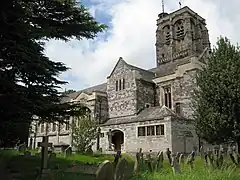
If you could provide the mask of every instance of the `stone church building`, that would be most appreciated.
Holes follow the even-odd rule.
[[[107,78],[106,83],[98,85],[71,94],[62,101],[84,103],[91,111],[91,117],[97,120],[101,128],[100,147],[104,152],[120,150],[123,152],[136,152],[138,148],[142,148],[144,152],[151,150],[155,152],[168,148],[174,152],[190,152],[195,147],[199,148],[199,141],[196,135],[192,118],[193,111],[191,107],[191,99],[193,91],[196,86],[194,76],[206,58],[209,54],[210,48],[209,36],[205,20],[195,12],[188,7],[184,7],[172,13],[160,13],[157,20],[156,43],[156,67],[151,69],[144,69],[128,64],[124,58],[120,57],[114,68]],[[39,124],[30,135],[28,144],[31,146],[42,140],[42,136],[49,135],[49,141],[53,143],[55,147],[72,145],[72,140],[70,124],[73,118],[69,116],[68,123],[63,125],[58,129],[58,124]],[[96,142],[93,148],[96,151]]]

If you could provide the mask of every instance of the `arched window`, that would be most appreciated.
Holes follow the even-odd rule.
[[[170,26],[168,25],[164,26],[163,28],[165,39],[167,42],[170,41],[171,34],[170,33]]]
[[[184,36],[184,21],[182,20],[178,20],[177,22],[176,20],[175,27],[176,39],[182,39]]]

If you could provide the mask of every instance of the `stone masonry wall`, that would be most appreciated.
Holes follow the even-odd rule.
[[[187,153],[189,153],[194,149],[192,148],[197,147],[197,149],[199,145],[198,142],[198,137],[197,137],[194,125],[192,121],[176,119],[177,120],[173,120],[171,126],[172,124],[172,149],[174,153],[179,152],[184,152],[185,149]],[[185,133],[189,134],[189,132],[194,136],[192,137],[186,137],[186,140],[184,140],[184,136],[187,134]]]
[[[104,152],[108,147],[108,138],[107,133],[109,129],[114,130],[119,130],[123,132],[124,134],[124,139],[123,152],[133,153],[137,152],[138,149],[141,148],[143,149],[143,152],[149,152],[150,149],[154,152],[165,151],[167,147],[168,148],[172,149],[171,136],[171,121],[167,118],[163,119],[165,120],[156,120],[143,122],[124,124],[107,126],[103,126],[100,131],[104,133],[104,137],[100,139],[100,145]],[[164,124],[165,126],[165,135],[161,136],[150,136],[138,137],[137,130],[138,126],[156,125],[160,125],[158,124]]]
[[[193,111],[192,106],[192,99],[194,91],[195,87],[196,89],[195,79],[194,77],[196,73],[196,70],[191,70],[193,71],[189,71],[184,74],[183,77],[175,79],[175,81],[173,81],[173,87],[172,91],[173,95],[173,102],[174,107],[177,102],[181,103],[180,104],[180,109],[183,116],[187,118],[192,118]],[[175,107],[174,108],[175,110]]]
[[[193,71],[189,71],[184,74],[183,77],[177,77],[177,78],[170,81],[160,82],[162,83],[157,84],[159,88],[156,90],[160,91],[156,93],[159,94],[160,98],[160,105],[164,105],[164,92],[163,88],[166,86],[171,86],[172,98],[172,110],[175,111],[176,109],[176,103],[180,103],[180,107],[181,115],[187,118],[191,118],[193,113],[192,104],[192,96],[194,92],[194,88],[196,88],[196,85],[194,80],[194,76],[196,72],[196,70],[191,70]]]
[[[137,87],[137,108],[138,110],[145,107],[145,104],[148,103],[151,105],[149,106],[154,106],[155,104],[155,91],[154,87],[155,88],[154,84],[147,82],[146,82],[142,80],[138,80],[136,81]]]
[[[134,73],[131,71],[123,61],[120,61],[117,65],[112,75],[108,78],[107,87],[108,102],[109,112],[109,118],[124,116],[131,115],[135,113],[136,113],[136,82],[134,77]],[[116,91],[116,81],[125,78],[125,89],[120,90]]]

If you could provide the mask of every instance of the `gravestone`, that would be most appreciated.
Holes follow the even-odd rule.
[[[180,173],[181,169],[180,171],[180,165],[178,160],[177,155],[172,155],[171,160],[172,158],[171,163],[172,169],[174,174]]]
[[[156,169],[162,168],[163,166],[163,159],[164,161],[163,151],[162,151],[158,153],[157,158],[157,165]]]
[[[52,152],[51,152],[49,156],[49,159],[55,159],[56,157],[56,153]]]
[[[113,164],[114,165],[114,169],[115,169],[117,165],[119,160],[121,157],[121,151],[117,151],[117,155],[116,153]]]
[[[200,148],[200,155],[203,160],[204,157],[204,150],[202,145]]]
[[[52,143],[49,143],[48,140],[48,136],[44,136],[42,140],[42,142],[38,142],[38,147],[41,147],[41,175],[45,174],[49,172],[49,170],[47,166],[48,166],[48,148],[52,146]]]
[[[65,151],[65,157],[68,157],[72,156],[72,147],[70,145]]]
[[[219,151],[220,147],[219,149],[219,146],[215,146],[214,149],[214,155],[218,155]]]
[[[112,163],[109,161],[107,160],[102,163],[101,164],[98,169],[96,173],[96,179],[99,180],[113,180],[114,178],[114,169]]]
[[[26,150],[26,143],[24,141],[24,143],[19,145],[18,147],[18,151],[21,153],[24,153]]]
[[[220,169],[222,167],[224,159],[224,152],[225,151],[221,150],[219,152],[219,157],[216,158],[218,158],[217,161],[217,165]]]
[[[209,148],[207,152],[208,165],[212,165],[214,168],[214,158],[213,151]]]
[[[147,165],[149,169],[150,172],[153,172],[153,163],[152,154],[152,150],[150,150],[148,154],[147,152],[146,159]]]
[[[193,152],[188,156],[187,163],[188,164],[189,164],[191,168],[193,168],[193,164],[195,159],[195,151],[191,151]]]
[[[118,180],[130,180],[132,178],[133,174],[134,167],[124,158],[121,158],[118,163],[115,170],[115,178],[113,179]]]
[[[87,154],[92,155],[93,153],[92,146],[91,145],[89,146],[88,147],[86,151]]]
[[[166,149],[166,154],[170,164],[171,164],[172,159],[171,156],[171,150],[170,152],[169,148]]]
[[[184,164],[184,154],[181,153],[179,157],[179,164]]]
[[[30,157],[31,156],[31,152],[27,151],[24,152],[24,157]]]

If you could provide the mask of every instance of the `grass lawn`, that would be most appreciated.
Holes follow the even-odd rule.
[[[157,172],[153,173],[149,173],[146,165],[142,165],[140,175],[135,175],[131,180],[240,180],[240,171],[231,163],[221,170],[214,170],[210,168],[205,167],[204,163],[199,157],[195,162],[193,171],[186,164],[181,169],[181,173],[174,176],[171,168],[168,162],[164,160],[164,168]],[[49,178],[47,180],[95,180],[95,175],[86,175],[78,173],[66,173],[62,171],[74,164],[98,164],[106,160],[113,161],[114,157],[111,155],[97,155],[93,156],[81,155],[75,155],[71,157],[66,159],[61,155],[57,155],[57,158],[53,159],[49,162],[49,166],[51,169],[55,169],[55,173]],[[36,178],[37,171],[40,167],[40,157],[25,157],[14,151],[9,150],[7,151],[0,151],[0,158],[6,163],[7,167],[12,173],[16,173],[21,172],[22,179],[27,180],[35,180]],[[123,155],[126,157],[130,160],[129,156]]]

